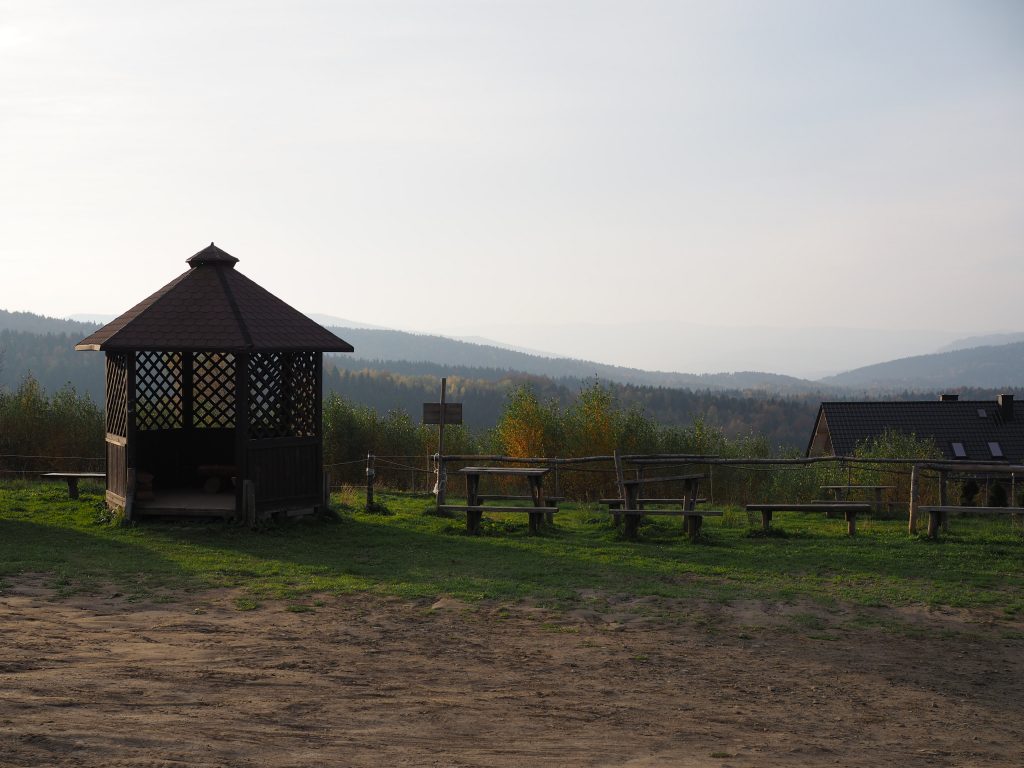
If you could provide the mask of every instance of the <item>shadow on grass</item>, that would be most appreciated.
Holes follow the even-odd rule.
[[[951,560],[938,548],[923,545],[906,536],[863,534],[851,540],[844,532],[792,530],[781,536],[749,537],[746,529],[714,528],[705,532],[704,540],[692,545],[680,530],[656,528],[638,542],[622,542],[607,525],[558,527],[540,536],[527,536],[525,523],[494,523],[490,536],[466,536],[461,527],[443,519],[403,515],[386,519],[355,515],[333,525],[313,523],[278,529],[270,535],[235,529],[200,531],[171,526],[152,527],[151,535],[199,549],[246,559],[243,571],[269,588],[284,586],[344,591],[367,588],[407,596],[431,596],[443,593],[469,598],[534,596],[569,599],[585,588],[620,593],[709,598],[793,596],[794,589],[811,597],[840,597],[857,601],[926,602],[962,605],[1005,601],[1004,591],[1024,586],[1018,559],[1022,548],[999,544],[1004,556],[993,558],[990,545],[970,542],[958,545]]]
[[[92,531],[24,520],[0,519],[0,577],[10,577],[20,573],[44,573],[53,575],[52,583],[60,595],[93,590],[105,582],[115,581],[131,594],[143,593],[156,588],[193,588],[201,585],[188,570],[173,561],[154,552],[141,536],[137,541],[111,529],[98,526]]]

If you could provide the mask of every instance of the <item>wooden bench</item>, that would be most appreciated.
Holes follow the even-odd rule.
[[[513,495],[491,494],[479,494],[477,498],[482,502],[489,501],[499,501],[503,500],[512,501],[532,501],[533,497],[529,495]],[[561,496],[545,496],[545,502],[552,502],[556,504],[565,501],[567,497]]]
[[[532,535],[539,532],[546,516],[550,516],[558,512],[558,507],[514,506],[474,505],[447,504],[438,506],[439,511],[463,511],[467,513],[467,531],[473,535],[479,535],[481,531],[480,524],[482,513],[487,512],[514,513],[527,513],[529,517],[529,530]]]
[[[637,505],[641,508],[648,504],[680,504],[685,503],[688,499],[676,498],[641,498],[637,500]],[[611,511],[620,508],[623,503],[622,499],[618,498],[599,499],[600,504],[608,506]],[[707,502],[707,498],[701,497],[694,500],[694,504],[703,504]]]
[[[684,518],[684,529],[692,542],[698,537],[704,517],[713,516],[722,516],[724,511],[703,509],[701,510],[689,509],[685,507],[687,500],[676,500],[681,503],[679,508],[671,509],[653,509],[643,507],[639,509],[624,509],[608,510],[614,514],[626,516],[628,520],[636,520],[645,516],[678,516]],[[652,500],[640,500],[649,504]]]
[[[67,482],[69,498],[74,499],[79,499],[78,481],[81,479],[105,479],[106,473],[86,472],[50,472],[48,473],[41,473],[40,478],[48,480],[59,480],[63,479]]]
[[[938,539],[940,525],[948,518],[949,513],[978,514],[998,514],[1020,515],[1024,516],[1024,507],[977,507],[944,505],[946,506],[922,506],[917,509],[922,513],[928,512],[929,517],[927,538]]]
[[[858,513],[869,513],[872,509],[872,504],[864,502],[830,502],[826,503],[816,502],[814,503],[794,503],[790,504],[782,503],[747,504],[745,509],[749,512],[760,512],[762,516],[762,526],[764,530],[769,530],[774,512],[790,511],[795,512],[839,512],[843,514],[848,524],[848,533],[851,537],[856,534],[856,518]]]

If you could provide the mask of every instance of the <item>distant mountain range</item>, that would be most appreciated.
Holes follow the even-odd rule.
[[[841,397],[874,392],[927,391],[961,388],[1011,388],[1024,385],[1024,333],[969,337],[949,344],[954,350],[904,358],[862,367],[816,381],[771,373],[748,371],[701,374],[644,370],[563,357],[554,357],[500,345],[378,328],[326,315],[312,315],[355,346],[354,354],[330,356],[333,363],[342,370],[387,369],[407,375],[443,375],[447,372],[493,382],[516,372],[561,381],[600,380],[616,384],[681,389],[759,393],[766,395],[816,395]],[[5,367],[0,382],[9,386],[30,367],[38,376],[42,370],[59,377],[62,343],[70,354],[74,343],[111,318],[97,315],[65,320],[27,313],[0,310],[0,333],[67,334],[68,341],[45,341],[47,362],[31,364],[32,352],[24,338],[16,344],[8,334]],[[76,370],[85,365],[80,356],[65,362]],[[1000,343],[969,346],[974,340]]]
[[[355,352],[350,355],[336,355],[338,364],[346,368],[361,367],[382,367],[395,362],[414,363],[489,370],[493,372],[488,378],[513,371],[558,379],[599,379],[615,383],[706,390],[755,390],[778,393],[818,391],[821,384],[783,375],[755,372],[696,374],[643,370],[568,358],[553,358],[502,347],[457,340],[445,337],[390,330],[332,327],[335,332],[355,347]]]
[[[1024,332],[1017,333],[1001,333],[967,337],[960,339],[954,341],[941,347],[936,351],[940,353],[985,346],[999,346],[1024,341]]]

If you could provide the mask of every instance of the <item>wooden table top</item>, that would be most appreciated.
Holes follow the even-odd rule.
[[[536,477],[543,476],[551,471],[547,468],[514,468],[492,467],[465,467],[457,471],[460,473],[470,475],[496,475],[517,476]]]

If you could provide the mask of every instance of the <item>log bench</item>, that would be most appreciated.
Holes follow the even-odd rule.
[[[41,479],[50,480],[66,480],[70,499],[79,499],[78,481],[81,479],[105,479],[106,473],[86,472],[49,472],[40,474]]]
[[[455,504],[438,505],[438,511],[464,511],[467,515],[467,531],[472,535],[480,535],[482,514],[486,512],[515,513],[527,513],[529,517],[529,530],[531,534],[538,534],[547,515],[548,519],[558,511],[558,507],[510,506]]]
[[[978,514],[991,514],[995,515],[1004,514],[1019,516],[1024,516],[1024,507],[975,507],[942,505],[944,506],[919,506],[919,512],[928,513],[929,517],[927,538],[938,539],[940,525],[948,518],[949,513]]]
[[[798,512],[809,512],[842,513],[848,524],[848,533],[851,537],[856,534],[856,518],[858,513],[867,513],[871,511],[873,506],[869,503],[853,502],[817,502],[813,503],[777,503],[747,504],[745,508],[749,512],[760,512],[762,517],[762,528],[766,531],[770,529],[773,513],[785,511]]]

